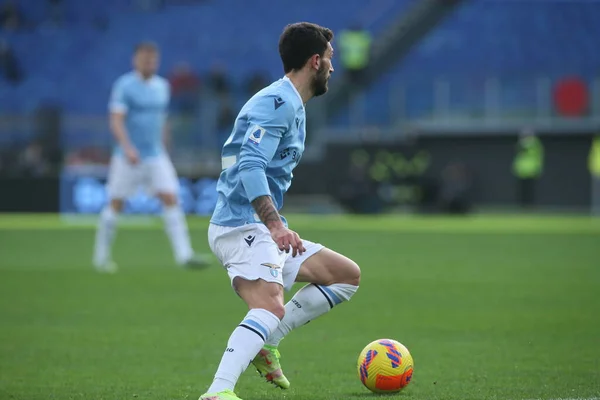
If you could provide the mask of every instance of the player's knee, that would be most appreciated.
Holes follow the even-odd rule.
[[[123,209],[124,205],[124,201],[121,199],[111,199],[110,204],[110,206],[115,213],[120,213]]]
[[[270,283],[265,286],[267,286],[266,290],[261,290],[260,294],[260,298],[256,301],[253,308],[262,308],[272,313],[278,318],[282,320],[285,314],[285,307],[284,305],[282,287],[278,284],[274,283]]]
[[[283,287],[277,283],[267,282],[261,279],[255,280],[248,280],[237,276],[233,281],[233,287],[246,303],[250,309],[263,309],[269,311],[281,320],[285,314],[285,310],[283,300]]]
[[[274,315],[281,321],[285,315],[285,308],[283,302],[279,296],[274,296],[270,297],[266,296],[262,296],[263,297],[247,303],[250,309],[263,309],[268,311]]]
[[[172,193],[162,193],[158,195],[163,205],[167,207],[171,207],[176,205],[178,204],[178,200],[176,195]]]
[[[360,268],[357,263],[349,259],[345,263],[341,269],[340,267],[340,274],[337,283],[342,283],[357,286],[360,284],[361,272]]]
[[[280,320],[284,319],[285,313],[285,306],[280,302],[273,302],[267,310],[273,314]]]
[[[352,271],[350,275],[350,281],[349,283],[357,286],[360,284],[361,274],[361,270],[357,263],[356,264],[353,260],[352,263]]]

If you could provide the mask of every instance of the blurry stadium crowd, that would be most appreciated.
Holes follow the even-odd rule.
[[[217,136],[212,141],[221,141],[228,134],[237,113],[237,105],[235,99],[249,97],[270,83],[272,77],[267,72],[258,70],[247,75],[240,81],[234,81],[229,73],[227,63],[223,61],[217,61],[204,73],[196,69],[192,63],[184,60],[177,62],[164,74],[171,84],[171,113],[177,116],[172,127],[178,136],[186,136],[197,121],[197,115],[200,110],[215,116],[212,132]],[[61,109],[54,104],[41,99],[40,105],[36,107],[26,136],[36,139],[0,145],[0,174],[11,176],[42,176],[55,174],[62,157],[57,157],[56,140],[60,140],[61,131],[60,120]],[[59,30],[66,25],[64,0],[39,0],[38,8],[45,10],[35,18],[31,18],[17,0],[5,0],[0,6],[0,33],[17,34],[27,32],[38,32],[44,30]],[[18,88],[26,77],[26,72],[17,53],[8,40],[0,36],[0,83]],[[159,11],[167,4],[166,0],[130,0],[128,4],[128,9],[139,12],[152,12]],[[107,152],[89,148],[82,150],[81,155],[87,159],[107,159]],[[90,21],[94,28],[104,30],[107,22],[102,13]],[[177,0],[176,3],[200,3],[204,0]],[[74,160],[78,159],[78,154],[70,154],[69,159]],[[103,98],[99,102],[107,102],[109,98]],[[5,121],[9,131],[11,123]]]
[[[0,0],[0,172],[16,175],[53,173],[62,160],[104,162],[111,141],[106,124],[106,104],[111,83],[130,68],[132,44],[143,39],[156,39],[164,53],[162,73],[172,84],[173,131],[179,148],[216,150],[226,137],[239,107],[248,97],[281,74],[275,41],[284,24],[299,19],[326,24],[336,31],[336,59],[332,87],[343,69],[340,32],[361,23],[377,44],[386,28],[398,21],[414,0],[355,0],[331,1],[273,2],[269,0],[253,0],[252,7],[239,0]],[[346,128],[376,127],[391,130],[411,120],[462,118],[475,123],[490,115],[496,119],[569,117],[583,119],[600,113],[600,102],[595,94],[600,86],[598,41],[600,9],[599,2],[576,0],[570,1],[531,0],[517,1],[483,0],[464,3],[430,32],[398,64],[388,66],[387,72],[362,92],[358,102],[341,109],[330,122],[329,140],[337,140],[336,131],[347,141]],[[95,119],[77,123],[72,119],[91,116]]]

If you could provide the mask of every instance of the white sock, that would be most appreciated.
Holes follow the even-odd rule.
[[[227,389],[233,390],[240,376],[245,370],[263,346],[265,341],[281,322],[274,314],[264,309],[251,309],[243,320],[233,332],[229,339],[228,344],[217,371],[213,382],[207,393],[216,393]]]
[[[357,290],[358,286],[346,284],[336,284],[328,286],[309,284],[299,290],[289,302],[285,306],[285,315],[278,327],[268,339],[266,343],[274,346],[278,346],[281,340],[291,331],[330,311],[334,306],[350,299]]]
[[[178,264],[182,264],[188,261],[193,256],[193,252],[190,241],[187,224],[184,213],[180,207],[178,205],[174,206],[164,207],[163,216],[165,230],[169,238],[174,253],[175,259]]]
[[[96,234],[93,261],[96,266],[102,266],[111,259],[111,250],[116,230],[116,225],[118,214],[110,206],[106,206],[101,212]]]

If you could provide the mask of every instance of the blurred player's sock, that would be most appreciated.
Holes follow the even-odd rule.
[[[93,262],[95,266],[98,270],[102,270],[112,265],[111,254],[111,249],[116,230],[117,217],[118,215],[110,206],[106,206],[101,212],[96,234]]]
[[[327,286],[312,284],[307,285],[298,291],[290,301],[285,306],[285,315],[278,327],[268,339],[266,343],[273,346],[278,346],[280,342],[290,331],[299,327],[313,320],[327,312],[336,305],[351,298],[357,290],[359,286],[339,283]]]
[[[164,207],[163,216],[165,229],[171,243],[176,262],[179,264],[186,264],[194,255],[193,250],[191,246],[186,219],[182,210],[178,205],[174,206]]]
[[[251,361],[258,353],[264,344],[266,339],[279,325],[280,321],[274,314],[264,309],[251,309],[243,320],[233,332],[229,339],[228,343],[212,384],[207,393],[213,393],[220,392],[224,390],[233,390],[240,376],[249,365]]]

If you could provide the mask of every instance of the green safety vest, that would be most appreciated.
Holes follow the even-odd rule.
[[[596,177],[600,178],[600,136],[596,136],[593,140],[589,156],[589,170],[592,175]]]
[[[540,176],[543,168],[543,146],[540,140],[534,136],[529,136],[520,139],[519,143],[520,147],[515,158],[513,165],[513,171],[515,175],[522,179],[532,178],[536,178]]]
[[[342,63],[345,68],[348,69],[356,70],[364,68],[368,63],[371,44],[371,35],[366,31],[342,31],[339,38],[338,43],[340,50]]]

